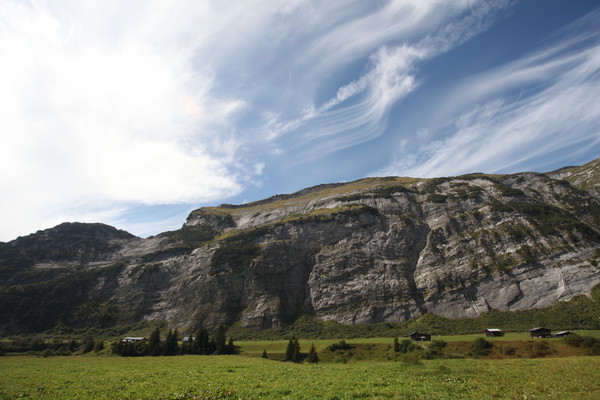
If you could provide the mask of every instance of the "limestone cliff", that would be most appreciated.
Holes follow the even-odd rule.
[[[399,178],[369,178],[343,184],[321,185],[288,195],[280,195],[254,203],[202,208],[191,213],[181,229],[144,240],[107,226],[80,224],[41,232],[0,245],[0,327],[6,331],[42,330],[59,323],[76,326],[106,326],[121,320],[164,319],[181,328],[239,323],[254,329],[276,328],[306,314],[347,324],[403,321],[429,312],[450,318],[473,317],[491,310],[515,310],[546,306],[590,291],[600,280],[600,205],[596,172],[600,164],[598,160],[581,167],[572,167],[546,174],[524,173],[509,175],[473,174],[449,178],[423,179]]]

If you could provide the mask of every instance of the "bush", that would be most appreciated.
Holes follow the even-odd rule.
[[[593,354],[594,355],[600,355],[600,339],[595,338],[590,336],[583,336],[582,339],[581,343],[581,347],[587,349],[589,353]]]
[[[576,334],[570,334],[572,335],[568,335],[563,338],[564,343],[571,347],[580,347],[584,339],[580,336]]]
[[[435,203],[444,203],[446,200],[448,196],[434,193],[429,195],[428,194],[427,201]]]
[[[471,344],[470,349],[470,351],[471,355],[475,357],[488,355],[493,345],[491,342],[489,342],[483,338],[478,338]]]
[[[52,349],[46,349],[42,351],[40,355],[41,357],[45,358],[56,355]]]
[[[535,358],[539,357],[543,357],[547,355],[551,354],[552,351],[546,342],[542,341],[538,341],[531,343],[529,348],[530,356]]]
[[[434,355],[438,356],[442,355],[443,351],[443,348],[447,346],[446,342],[442,340],[434,340],[430,343],[429,347],[429,351]]]
[[[338,351],[348,350],[352,347],[345,342],[345,340],[341,340],[337,343],[331,344],[332,345],[328,346],[328,349],[333,352]]]
[[[407,353],[411,352],[415,350],[415,346],[413,342],[411,340],[407,339],[403,339],[402,341],[398,342],[395,340],[394,345],[394,350],[397,352],[403,353]]]

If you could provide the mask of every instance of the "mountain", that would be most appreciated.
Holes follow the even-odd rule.
[[[474,317],[492,310],[518,310],[547,307],[578,295],[587,295],[600,280],[600,238],[599,159],[580,167],[570,167],[545,174],[529,172],[508,175],[470,174],[461,176],[429,179],[391,177],[362,179],[354,182],[323,185],[242,205],[208,206],[191,212],[181,229],[142,239],[102,224],[64,224],[0,245],[0,330],[6,333],[42,331],[60,324],[77,328],[110,326],[117,323],[144,320],[164,320],[181,329],[237,324],[256,330],[285,326],[305,314],[346,324],[404,321],[430,313],[449,318]]]

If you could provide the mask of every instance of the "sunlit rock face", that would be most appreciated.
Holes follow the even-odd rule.
[[[405,321],[428,312],[451,318],[473,317],[492,310],[515,310],[543,307],[584,294],[600,281],[600,203],[598,197],[598,160],[581,167],[572,167],[546,174],[528,173],[497,175],[472,174],[458,177],[430,179],[370,178],[344,184],[321,185],[289,195],[280,195],[254,203],[204,208],[192,212],[181,229],[142,239],[102,224],[66,224],[0,245],[0,328],[6,332],[44,330],[59,324],[76,327],[105,326],[124,321],[166,320],[173,326],[185,328],[237,324],[257,330],[283,326],[306,314],[346,324]]]

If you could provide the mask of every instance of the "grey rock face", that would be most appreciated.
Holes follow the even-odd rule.
[[[141,239],[111,232],[110,246],[99,247],[90,260],[38,260],[24,247],[22,239],[2,245],[4,269],[10,272],[10,283],[0,287],[0,310],[4,313],[9,293],[28,283],[50,285],[64,275],[88,273],[87,288],[71,298],[77,310],[109,304],[115,307],[119,320],[159,319],[181,328],[239,323],[254,330],[280,327],[306,313],[345,324],[404,321],[430,312],[449,318],[473,317],[492,310],[516,310],[547,306],[589,292],[600,280],[600,205],[596,192],[553,178],[551,174],[526,173],[502,176],[475,174],[458,177],[423,180],[403,178],[371,178],[345,184],[324,185],[246,205],[205,208],[192,212],[181,230]],[[7,312],[3,329],[28,329],[28,323],[14,313]],[[17,255],[27,258],[28,262],[16,268]],[[66,321],[60,313],[46,324]],[[577,176],[593,176],[580,168]],[[584,184],[594,189],[589,178]],[[98,324],[97,319],[88,319],[90,324]]]

